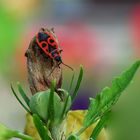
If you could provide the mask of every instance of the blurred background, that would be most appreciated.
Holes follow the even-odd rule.
[[[13,129],[18,129],[23,131],[25,122],[25,115],[26,113],[13,96],[11,92],[10,85],[11,81],[15,86],[17,81],[21,82],[25,90],[30,94],[27,80],[26,59],[23,55],[28,47],[30,41],[40,28],[41,27],[45,27],[49,28],[54,27],[55,31],[63,50],[62,57],[64,62],[74,68],[78,71],[81,63],[84,67],[84,79],[80,88],[79,95],[72,108],[73,109],[87,109],[89,102],[88,97],[95,97],[96,94],[99,93],[104,86],[111,85],[111,81],[113,77],[118,75],[140,57],[140,5],[138,0],[29,0],[0,0],[0,122],[1,122]],[[108,128],[108,130],[111,140],[136,140],[140,139],[140,108],[140,69],[135,76],[132,84],[125,91],[117,104],[113,107],[112,114]],[[69,84],[70,79],[72,72],[64,66],[63,70],[64,72],[64,81],[63,87],[67,89]]]

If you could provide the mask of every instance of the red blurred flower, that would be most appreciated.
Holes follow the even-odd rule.
[[[56,27],[56,33],[58,37],[60,44],[61,48],[65,51],[62,54],[62,59],[63,59],[65,63],[69,64],[73,63],[75,65],[83,64],[84,66],[89,67],[94,65],[96,56],[96,49],[97,45],[96,43],[95,36],[93,33],[92,29],[87,25],[79,23],[71,23],[73,24],[68,24],[64,26],[60,26]]]
[[[134,45],[136,48],[136,52],[139,57],[140,55],[140,4],[139,4],[135,6],[133,11],[132,12],[131,24],[132,26],[132,33],[134,41]]]

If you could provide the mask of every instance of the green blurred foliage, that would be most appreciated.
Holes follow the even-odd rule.
[[[13,56],[16,46],[17,48],[17,43],[19,39],[21,25],[20,21],[19,21],[13,17],[9,15],[11,13],[8,13],[1,5],[0,7],[0,33],[1,31],[0,36],[0,71],[5,72],[5,73],[10,70],[9,69],[12,64],[12,62],[11,64]]]
[[[136,140],[140,139],[140,132],[139,134],[140,126],[139,124],[140,120],[140,108],[139,110],[140,102],[140,85],[139,87],[140,79],[140,71],[138,71],[138,72],[135,76],[133,80],[132,84],[130,84],[128,88],[124,91],[124,93],[120,99],[118,103],[113,109],[112,114],[112,118],[108,126],[109,128],[110,133],[111,137],[112,140],[125,140],[123,139],[132,140]]]

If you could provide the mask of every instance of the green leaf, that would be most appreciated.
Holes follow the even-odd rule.
[[[50,94],[49,98],[48,109],[48,113],[50,121],[54,121],[55,116],[54,118],[55,115],[54,112],[55,114],[54,103],[54,95],[56,83],[56,81],[52,81],[51,86]]]
[[[35,140],[35,139],[18,131],[12,130],[8,128],[1,124],[0,125],[0,140],[8,140],[15,137],[15,138],[19,138],[23,140]]]
[[[19,82],[17,83],[18,87],[18,90],[20,94],[24,100],[28,107],[29,107],[29,103],[30,101],[26,94],[22,88]]]
[[[88,126],[89,124],[88,123],[91,119],[97,112],[98,111],[99,103],[100,101],[98,97],[98,100],[93,98],[90,98],[90,104],[88,109],[88,113],[85,118],[83,124],[84,122],[84,126]]]
[[[43,125],[43,123],[38,116],[39,115],[33,114],[33,120],[36,128],[42,140],[50,140],[52,139],[48,136],[48,132],[47,128]]]
[[[67,108],[70,108],[71,104],[68,106],[68,102],[70,97],[70,94],[68,94],[66,99],[64,105],[62,112],[61,118],[63,118],[66,114],[68,110]]]
[[[11,83],[11,88],[14,95],[18,101],[27,112],[31,114],[30,110],[24,105],[17,95]]]
[[[109,119],[110,115],[110,111],[109,113],[104,114],[100,119],[93,131],[90,137],[91,138],[94,140],[96,140],[98,135],[99,135],[100,131],[101,133],[102,128],[104,128],[104,127],[107,123]]]
[[[125,71],[119,76],[113,80],[112,85],[109,89],[109,87],[104,88],[100,94],[101,101],[100,104],[100,108],[102,108],[106,107],[108,108],[104,110],[106,110],[111,108],[113,104],[115,104],[118,100],[123,90],[127,87],[130,82],[131,84],[131,81],[133,77],[140,65],[140,61],[138,61],[134,63],[130,68]]]
[[[68,92],[69,90],[69,94],[72,87],[75,75],[74,71],[72,77],[70,84],[70,85]]]
[[[85,129],[93,123],[100,117],[104,115],[104,114],[110,110],[111,110],[112,106],[117,102],[122,92],[128,85],[131,81],[133,77],[140,65],[140,61],[136,61],[130,68],[125,71],[118,77],[113,80],[112,85],[111,87],[106,87],[102,90],[100,94],[97,95],[95,99],[90,99],[90,105],[87,113],[85,117],[83,122],[84,128],[84,129],[82,127],[82,133],[83,131]]]
[[[83,66],[80,66],[80,71],[79,75],[75,89],[73,94],[72,95],[72,103],[77,95],[78,89],[79,91],[80,86],[83,76]]]
[[[3,140],[9,140],[9,139],[14,137],[14,133],[13,130],[11,130],[3,125],[4,124],[0,124],[0,139]]]

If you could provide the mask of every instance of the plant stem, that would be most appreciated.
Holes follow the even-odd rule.
[[[107,120],[108,121],[110,116],[110,112],[107,112],[107,113],[103,115],[97,124],[92,133],[90,137],[91,138],[95,140],[96,140],[103,127],[107,124]]]
[[[86,125],[88,126],[83,126],[76,134],[76,135],[80,136],[90,125]],[[97,121],[99,119],[95,119],[93,123]],[[95,116],[95,118],[96,118],[96,117]]]
[[[24,134],[18,131],[17,131],[12,132],[14,133],[14,137],[19,138],[25,140],[36,140],[34,138]]]
[[[66,128],[65,130],[66,125],[66,121],[64,119],[62,122],[58,123],[50,124],[50,129],[49,129],[53,139],[56,140],[63,140],[66,132],[65,133]]]

